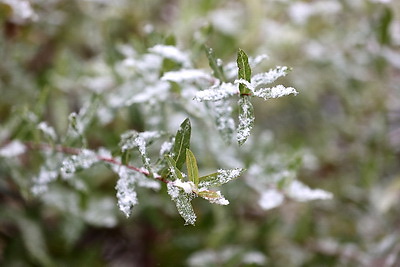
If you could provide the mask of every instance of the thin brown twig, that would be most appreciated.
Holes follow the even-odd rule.
[[[82,149],[75,148],[71,147],[67,147],[60,145],[52,145],[44,143],[23,142],[29,150],[45,150],[54,151],[67,154],[78,155],[82,152]],[[104,157],[99,155],[96,155],[98,160],[112,164],[120,166],[123,166],[131,170],[141,173],[146,176],[150,178],[150,173],[147,171],[143,169],[130,165],[123,164],[123,163],[113,158]],[[169,183],[170,181],[165,178],[166,177],[158,176],[154,176],[154,179],[156,179],[161,181],[165,183]]]

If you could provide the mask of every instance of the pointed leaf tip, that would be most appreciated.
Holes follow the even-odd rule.
[[[191,128],[191,124],[189,118],[186,118],[182,123],[176,134],[175,139],[173,150],[173,159],[174,159],[176,163],[176,167],[180,170],[182,170],[182,168],[185,162],[186,158],[186,149],[190,148]]]
[[[237,56],[238,77],[238,80],[242,79],[249,82],[251,81],[251,68],[248,61],[248,57],[245,52],[241,49],[239,48]],[[241,95],[249,95],[251,92],[249,88],[244,84],[240,83],[242,84],[239,84],[239,90]]]

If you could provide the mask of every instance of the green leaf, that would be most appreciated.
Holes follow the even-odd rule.
[[[219,198],[220,196],[216,191],[206,190],[202,191],[201,190],[198,194],[199,196],[204,198],[206,199],[215,198]]]
[[[380,43],[384,45],[386,44],[390,44],[391,41],[390,26],[393,19],[393,14],[391,9],[387,7],[385,9],[384,8],[377,24],[376,32],[377,34],[377,38]]]
[[[248,57],[244,51],[240,49],[239,50],[237,56],[238,75],[238,79],[242,79],[247,81],[250,82],[251,80],[251,69],[248,61]],[[248,89],[246,85],[245,85],[241,83],[239,85],[239,90],[241,95],[248,95],[252,92]]]
[[[222,205],[228,205],[229,203],[229,201],[224,198],[219,191],[203,190],[198,193],[199,196],[209,201],[210,203]]]
[[[237,134],[237,138],[239,145],[240,145],[244,144],[247,139],[250,135],[250,133],[254,125],[254,110],[249,98],[251,98],[249,96],[245,95],[240,97],[239,102],[239,122]]]
[[[220,80],[224,82],[227,82],[223,69],[223,65],[219,64],[218,60],[215,56],[213,49],[206,46],[204,46],[209,63],[209,65],[213,71],[213,75]]]
[[[229,169],[227,170],[221,169],[216,172],[199,178],[199,188],[204,188],[217,187],[227,183],[234,179],[238,178],[243,172],[245,170],[241,168],[235,168],[233,169]]]
[[[175,137],[175,140],[173,150],[174,159],[176,163],[176,167],[180,170],[182,170],[183,164],[185,163],[186,157],[186,151],[190,146],[191,128],[191,124],[189,118],[186,118],[182,123]]]
[[[196,159],[193,153],[188,149],[186,149],[186,162],[188,174],[189,181],[191,181],[197,186],[199,182],[198,166],[197,165]]]
[[[169,168],[170,172],[175,180],[178,179],[183,180],[183,176],[181,171],[176,167],[176,163],[174,159],[169,156],[166,156],[166,158]]]

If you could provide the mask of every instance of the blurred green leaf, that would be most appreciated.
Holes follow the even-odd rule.
[[[209,65],[213,71],[213,75],[221,81],[224,82],[228,81],[227,80],[224,73],[222,64],[218,61],[221,61],[217,58],[215,56],[213,49],[206,46],[204,47],[209,63]]]

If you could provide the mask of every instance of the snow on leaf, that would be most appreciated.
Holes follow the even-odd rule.
[[[23,24],[30,20],[35,22],[38,18],[38,16],[33,9],[30,3],[30,1],[24,0],[3,0],[1,2],[2,2],[11,7],[12,11],[11,21],[17,24]]]
[[[89,168],[94,164],[99,161],[99,159],[96,153],[92,151],[87,149],[83,149],[80,154],[76,155],[73,155],[69,157],[62,162],[62,166],[60,170],[63,178],[67,179],[72,177],[74,173],[80,170]]]
[[[228,98],[230,96],[238,94],[239,92],[238,86],[236,84],[228,83],[222,83],[213,86],[208,89],[202,90],[203,91],[198,91],[195,96],[194,99],[201,102],[202,101],[217,101]]]
[[[26,151],[26,146],[21,142],[17,140],[15,140],[0,148],[0,157],[4,157],[9,158],[18,156],[22,154]]]
[[[159,44],[149,49],[150,52],[161,56],[161,57],[170,59],[176,62],[181,63],[184,67],[188,67],[191,65],[190,62],[189,56],[185,53],[181,51],[177,48],[175,46],[161,45]]]
[[[167,81],[171,81],[179,83],[182,82],[191,82],[201,80],[212,81],[213,79],[209,74],[201,70],[195,69],[184,69],[177,71],[173,71],[167,72],[162,76],[161,80]]]
[[[226,170],[222,169],[219,169],[218,172],[205,176],[199,178],[200,182],[199,183],[199,187],[202,188],[207,188],[220,186],[229,182],[232,180],[237,178],[243,173],[244,169],[240,168],[233,168],[235,169],[230,169]]]
[[[190,202],[193,198],[191,194],[186,193],[178,187],[171,183],[168,183],[167,186],[168,190],[168,194],[170,195],[172,200],[174,201],[178,211],[181,216],[185,221],[185,225],[194,225],[196,220],[196,216],[194,212],[193,208]]]
[[[226,100],[221,100],[210,103],[210,107],[212,111],[215,121],[217,129],[221,135],[224,140],[228,143],[232,142],[232,137],[235,130],[235,122],[231,115],[232,115],[232,108]]]
[[[220,191],[201,190],[198,193],[199,196],[207,200],[211,203],[213,204],[224,205],[228,205],[229,203],[229,201],[225,199],[222,195]]]
[[[170,153],[173,147],[173,143],[169,141],[166,141],[162,143],[159,154],[161,156],[163,156]]]
[[[117,191],[118,207],[128,218],[131,213],[134,206],[138,204],[137,194],[135,190],[135,176],[129,173],[126,167],[120,166],[117,170],[117,174],[120,175],[115,188]]]
[[[37,128],[41,131],[48,137],[52,140],[55,141],[57,137],[56,133],[53,127],[49,126],[46,122],[42,122],[38,124]]]
[[[243,79],[238,79],[234,81],[235,84],[244,85],[245,85],[250,92],[248,93],[253,92],[254,92],[255,89],[251,83]]]
[[[262,192],[260,198],[258,202],[258,203],[262,209],[267,210],[272,209],[279,206],[283,203],[284,199],[284,195],[275,189],[268,189],[263,191]]]
[[[264,99],[264,100],[286,96],[291,94],[296,95],[299,93],[293,88],[291,87],[286,87],[282,85],[278,85],[270,88],[262,88],[254,92],[254,96],[256,96]]]
[[[148,131],[139,133],[135,131],[129,131],[121,135],[121,140],[119,144],[121,148],[122,152],[135,148],[137,148],[142,158],[143,163],[147,170],[151,173],[150,160],[147,155],[146,148],[147,145],[152,142],[158,138],[162,135],[162,133],[155,131]]]
[[[256,58],[250,57],[248,58],[249,64],[251,68],[253,68],[260,64],[263,61],[267,59],[268,59],[268,55],[264,54],[262,54],[255,57]]]
[[[251,129],[253,128],[254,124],[254,110],[252,105],[249,99],[249,96],[241,96],[238,103],[239,105],[239,123],[237,131],[237,138],[239,145],[240,145],[244,144],[247,139],[250,135]]]
[[[312,189],[307,186],[299,181],[298,180],[294,180],[286,189],[285,191],[287,195],[295,200],[300,201],[307,201],[319,199],[329,199],[333,198],[333,197],[332,193],[326,191],[321,189]]]
[[[49,169],[48,166],[47,166],[42,165],[40,169],[39,174],[33,178],[33,182],[34,184],[31,189],[32,193],[35,195],[39,195],[47,191],[48,189],[48,184],[53,181],[58,177],[58,171]]]
[[[251,79],[251,83],[253,86],[255,88],[261,85],[265,84],[269,84],[273,82],[279,78],[286,75],[289,71],[289,68],[285,66],[279,66],[274,69],[271,69],[267,72],[261,73],[254,75]]]
[[[195,185],[192,181],[189,181],[185,182],[181,180],[183,179],[176,179],[173,183],[175,186],[181,188],[185,193],[190,194],[194,191],[195,191],[197,187]]]

